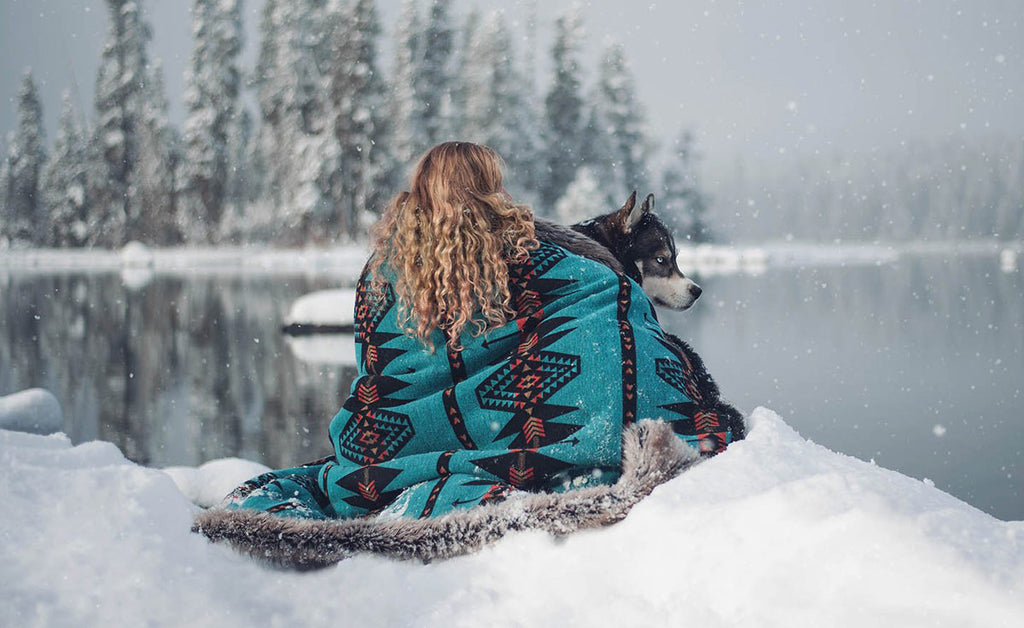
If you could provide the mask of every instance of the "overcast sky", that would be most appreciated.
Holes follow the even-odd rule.
[[[588,85],[593,79],[593,65],[603,47],[613,40],[624,42],[655,139],[672,138],[685,126],[695,129],[709,168],[732,164],[737,158],[755,162],[815,151],[857,152],[888,147],[905,139],[987,134],[1024,138],[1024,0],[776,0],[768,1],[658,0],[643,2],[593,0],[581,3],[587,34]],[[76,82],[85,111],[91,116],[93,84],[107,21],[103,0],[0,0],[0,42],[0,134],[14,128],[16,96],[25,66],[32,66],[43,96],[50,142],[59,111],[61,91]],[[143,5],[155,35],[149,55],[163,62],[173,120],[180,123],[183,76],[190,52],[190,0],[144,0]],[[544,0],[537,3],[539,85],[545,89],[549,78],[545,70],[554,18],[570,3]],[[504,6],[508,18],[524,29],[531,1],[455,0],[455,12],[463,15],[474,4],[486,11]],[[255,35],[262,0],[246,0],[248,60],[254,58]],[[401,0],[382,0],[378,3],[389,34]],[[382,60],[385,71],[391,65],[389,53]]]

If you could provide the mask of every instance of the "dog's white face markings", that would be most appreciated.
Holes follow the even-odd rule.
[[[685,310],[692,306],[697,297],[693,292],[697,284],[684,276],[675,275],[668,277],[658,277],[648,276],[644,277],[641,286],[644,291],[656,304],[678,310]]]

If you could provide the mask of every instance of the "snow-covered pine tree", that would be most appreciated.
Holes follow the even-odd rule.
[[[40,192],[40,185],[47,158],[43,125],[43,109],[32,74],[29,69],[24,75],[18,97],[17,116],[17,129],[10,142],[7,157],[3,204],[6,220],[2,221],[5,231],[2,235],[12,242],[27,244],[41,244],[45,236],[45,211]]]
[[[514,179],[511,183],[514,189],[519,184],[520,196],[536,206],[539,202],[546,166],[542,159],[543,133],[543,101],[539,96],[537,84],[537,49],[536,45],[537,17],[536,0],[525,0],[525,26],[526,30],[522,60],[520,82],[522,114],[524,120],[522,140],[528,149],[524,155],[515,157]]]
[[[607,156],[594,155],[589,163],[596,172],[609,201],[622,197],[632,190],[644,190],[648,188],[647,156],[649,151],[644,131],[644,114],[636,94],[635,81],[625,59],[624,47],[620,44],[613,44],[607,48],[600,64],[597,83],[593,99],[595,128],[588,129],[588,132],[605,136],[594,141],[595,145],[610,151]],[[601,139],[606,144],[601,147]]]
[[[403,185],[406,170],[421,148],[422,142],[422,130],[417,127],[419,117],[413,115],[416,108],[416,92],[414,84],[415,68],[420,55],[422,32],[421,20],[417,7],[416,0],[405,0],[402,6],[394,40],[394,56],[391,75],[391,88],[388,114],[391,121],[393,150],[395,162],[395,167],[389,178],[389,188],[396,189]]]
[[[108,31],[97,74],[95,94],[96,124],[90,152],[88,179],[88,196],[92,199],[88,243],[111,247],[125,243],[125,228],[130,207],[134,200],[129,190],[137,153],[137,129],[140,105],[137,94],[145,80],[144,42],[149,36],[140,18],[137,5],[127,0],[106,0],[109,22]]]
[[[333,240],[338,238],[361,239],[365,236],[366,221],[361,218],[366,211],[379,213],[385,201],[387,176],[392,168],[386,114],[386,86],[377,66],[377,39],[381,31],[374,0],[356,0],[332,5],[330,41],[334,43],[329,68],[329,109],[333,116],[332,127],[338,150],[338,165],[331,182],[334,214],[314,226],[320,239]]]
[[[1007,240],[1024,239],[1024,139],[1017,138],[1007,142],[1003,152],[1000,169],[1004,178],[1004,192],[1000,198],[996,219],[996,231],[1001,239]]]
[[[295,245],[306,241],[311,224],[331,213],[330,176],[337,168],[337,146],[330,127],[331,120],[325,106],[327,82],[323,72],[328,57],[324,0],[266,0],[261,25],[261,48],[254,77],[261,114],[260,148],[266,181],[265,196],[271,215],[255,217],[256,231],[265,231],[279,243]]]
[[[231,149],[232,137],[238,133],[238,104],[241,82],[239,59],[243,42],[242,19],[242,0],[194,0],[192,15],[193,48],[190,68],[187,74],[184,98],[187,111],[183,129],[183,161],[179,176],[181,188],[179,216],[186,239],[195,242],[208,242],[214,240],[223,213],[229,201],[228,188],[233,167]]]
[[[710,241],[712,237],[707,218],[708,206],[707,196],[700,188],[697,170],[697,157],[694,146],[695,140],[693,133],[687,130],[681,133],[674,143],[670,160],[663,172],[661,189],[658,198],[660,208],[658,214],[672,229],[678,238],[697,243]]]
[[[7,212],[6,201],[8,195],[9,181],[9,170],[3,143],[0,141],[0,251],[4,250],[9,247],[8,224],[9,217]],[[6,139],[8,144],[13,141],[13,133],[9,133]]]
[[[465,60],[461,80],[466,86],[461,137],[493,148],[503,157],[508,167],[508,187],[516,198],[533,202],[536,198],[536,137],[533,131],[535,125],[528,92],[523,89],[526,83],[515,66],[512,39],[501,13],[493,12],[483,25],[475,30],[464,53]]]
[[[523,64],[523,80],[526,91],[532,97],[538,92],[537,87],[537,33],[538,29],[537,18],[537,0],[523,0],[525,19],[525,24]]]
[[[150,68],[150,80],[142,87],[142,107],[138,131],[138,160],[135,174],[138,202],[126,226],[126,238],[163,246],[178,244],[182,241],[176,191],[176,177],[180,159],[180,138],[168,119],[166,93],[163,80],[162,63],[156,62]]]
[[[594,217],[596,213],[606,213],[603,209],[595,213],[595,209],[602,206],[603,194],[592,170],[585,165],[577,170],[577,175],[555,207],[555,219],[566,226]]]
[[[465,138],[465,125],[466,103],[469,92],[474,88],[470,82],[470,76],[472,72],[473,60],[471,56],[473,41],[482,25],[482,16],[478,7],[474,4],[458,29],[453,52],[454,62],[453,85],[451,93],[451,100],[453,117],[460,121],[460,126],[456,131],[458,137]]]
[[[243,107],[236,115],[237,119],[228,138],[229,168],[226,190],[226,205],[221,218],[220,230],[216,239],[220,241],[226,240],[236,244],[248,241],[250,234],[247,219],[250,207],[257,203],[262,193],[262,162],[259,151],[254,151],[253,118],[248,109]]]
[[[278,161],[282,156],[275,154],[284,117],[286,94],[283,87],[276,84],[281,80],[277,77],[281,42],[277,32],[286,6],[276,0],[264,0],[259,27],[259,50],[256,63],[247,84],[255,89],[257,100],[257,119],[253,169],[259,174],[260,201],[246,206],[244,216],[238,218],[236,228],[228,230],[231,236],[247,240],[268,241],[278,234],[279,225],[275,224],[277,210],[282,194],[280,178],[284,169]]]
[[[613,141],[608,129],[594,102],[598,98],[595,96],[591,98],[591,104],[586,107],[586,120],[583,126],[581,152],[583,162],[598,180],[598,193],[594,200],[603,205],[613,203],[624,191],[623,186],[618,182],[613,151]]]
[[[88,211],[86,191],[87,186],[86,169],[87,142],[82,126],[82,117],[70,90],[63,93],[63,104],[53,151],[44,171],[42,187],[42,199],[49,215],[49,225],[44,244],[58,247],[81,247],[86,243],[88,235]]]
[[[556,19],[556,32],[552,52],[554,78],[550,89],[545,98],[544,153],[542,160],[546,170],[540,196],[541,204],[538,213],[543,215],[552,211],[555,203],[574,179],[582,160],[583,103],[581,89],[580,65],[578,59],[583,34],[581,17],[577,5],[571,12]]]
[[[158,115],[165,107],[162,84],[158,76],[154,86],[147,57],[147,47],[152,33],[143,18],[140,0],[107,0],[109,27],[98,70],[95,94],[96,125],[89,150],[88,192],[90,212],[88,245],[119,246],[132,239],[155,242],[168,242],[176,239],[175,229],[170,234],[155,226],[170,217],[164,213],[173,210],[173,188],[168,188],[165,170],[174,164],[155,163],[166,155],[152,132],[142,145],[143,128],[167,127],[166,119],[160,120]],[[140,160],[146,161],[146,175],[140,171]],[[146,200],[160,200],[157,205],[146,205]],[[155,175],[159,180],[146,180]]]
[[[396,32],[389,110],[394,166],[388,180],[390,189],[400,187],[413,160],[434,144],[451,139],[451,133],[459,126],[455,119],[459,87],[453,69],[456,62],[454,53],[455,33],[449,14],[451,0],[431,0],[429,12],[425,19],[420,13],[416,0],[405,0],[402,6]]]
[[[499,69],[496,53],[497,43],[492,40],[499,18],[496,14],[489,15],[486,25],[482,26],[479,13],[475,8],[466,21],[463,32],[459,66],[459,87],[460,114],[463,123],[460,132],[460,138],[479,143],[488,144],[496,126],[496,93]],[[509,50],[498,50],[498,54],[508,54]],[[490,146],[499,151],[498,146]]]
[[[430,7],[420,43],[420,53],[413,66],[414,107],[412,113],[415,121],[413,127],[423,132],[416,154],[440,142],[452,139],[451,134],[459,125],[453,118],[452,103],[452,93],[455,88],[455,80],[453,74],[455,31],[451,23],[450,12],[451,0],[431,0]]]

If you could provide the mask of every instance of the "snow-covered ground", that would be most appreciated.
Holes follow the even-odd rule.
[[[35,249],[0,251],[0,268],[22,273],[29,272],[43,273],[96,271],[105,272],[121,270],[132,276],[148,273],[176,273],[207,274],[251,272],[266,274],[280,273],[335,274],[341,272],[356,279],[368,255],[368,249],[362,245],[349,245],[330,248],[282,249],[255,247],[171,248],[151,248],[134,241],[119,250],[83,249]]]
[[[803,266],[851,266],[892,264],[905,255],[990,256],[998,258],[1003,272],[1015,272],[1018,265],[1018,260],[1024,252],[1024,246],[1019,242],[986,241],[917,242],[895,243],[841,243],[823,244],[799,242],[778,242],[753,245],[681,244],[678,248],[678,263],[685,273],[705,276],[744,273],[758,276],[769,268],[789,268]]]
[[[48,434],[61,431],[63,427],[63,413],[59,401],[50,391],[39,388],[31,388],[0,397],[0,430],[13,430],[41,434]]]
[[[150,273],[198,273],[207,274],[249,272],[270,273],[341,273],[355,280],[368,254],[367,246],[358,244],[342,245],[330,248],[278,249],[257,247],[175,248],[153,248],[134,242],[118,250],[84,249],[32,249],[0,251],[0,268],[17,272],[122,271],[128,280]],[[974,241],[869,243],[839,242],[828,244],[797,242],[776,242],[748,245],[688,244],[680,241],[678,261],[684,272],[708,275],[742,273],[759,274],[772,267],[878,264],[891,263],[903,255],[989,255],[997,257],[1006,273],[1017,269],[1019,257],[1024,256],[1024,242]]]
[[[67,438],[0,431],[0,626],[318,626],[423,625],[428,626],[537,625],[598,626],[1024,626],[1024,522],[1001,522],[921,481],[827,450],[800,437],[775,414],[763,408],[753,411],[750,438],[658,489],[618,525],[557,540],[540,533],[518,533],[477,554],[427,565],[395,562],[365,555],[308,575],[270,570],[188,531],[195,507],[177,488],[171,474],[196,498],[204,484],[231,484],[254,468],[239,461],[168,473],[131,464],[110,443],[94,442],[72,447]]]

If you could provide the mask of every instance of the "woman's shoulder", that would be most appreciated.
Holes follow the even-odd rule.
[[[542,219],[535,219],[535,226],[536,237],[542,244],[558,247],[573,255],[591,260],[606,267],[620,275],[624,272],[622,265],[611,253],[607,248],[589,237],[570,228]]]
[[[566,279],[576,283],[580,282],[596,285],[610,285],[617,284],[617,277],[625,275],[606,264],[578,252],[562,244],[538,238],[539,246],[530,252],[529,259],[522,261],[526,267],[514,271],[510,266],[510,275],[525,277],[543,277],[547,279]]]
[[[378,260],[379,253],[373,252],[365,263],[359,275],[359,284],[374,282],[393,284],[396,278],[395,273],[386,259],[382,260]]]

